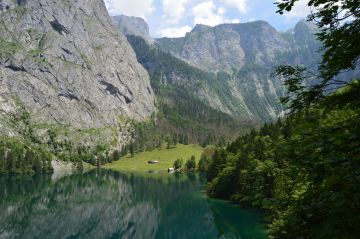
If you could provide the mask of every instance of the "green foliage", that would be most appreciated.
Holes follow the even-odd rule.
[[[181,169],[183,165],[183,160],[181,157],[180,159],[176,159],[173,165],[175,169],[176,170]]]
[[[13,138],[4,137],[0,138],[1,142],[4,141],[0,150],[0,157],[2,157],[2,162],[0,159],[0,174],[5,173],[44,173],[52,171],[51,160],[54,159],[75,163],[80,171],[84,167],[83,163],[85,162],[95,166],[101,166],[110,162],[115,161],[120,159],[120,152],[115,150],[110,156],[110,145],[97,145],[91,148],[80,143],[75,143],[65,134],[60,134],[56,127],[46,126],[47,131],[40,136],[38,131],[30,115],[20,103],[19,105],[19,113],[10,116],[10,123],[13,128],[17,130],[18,136]]]
[[[330,79],[342,71],[348,69],[353,69],[357,66],[360,53],[360,47],[358,43],[360,40],[360,30],[359,32],[360,22],[359,17],[360,5],[357,0],[310,0],[307,5],[316,9],[309,15],[308,20],[316,22],[321,31],[318,35],[319,40],[324,44],[323,48],[325,49],[321,66],[321,69],[324,79]],[[286,11],[291,11],[294,5],[299,0],[285,0],[277,3],[279,8],[278,12],[282,14]]]
[[[26,7],[17,5],[17,6],[14,7],[13,11],[15,11],[18,17],[18,19],[22,19],[20,18],[22,17],[27,13],[27,9]]]
[[[196,162],[195,157],[193,154],[190,159],[188,159],[185,165],[186,172],[187,171],[195,171],[196,167]]]
[[[117,161],[120,160],[121,156],[121,152],[119,150],[115,150],[112,154],[112,159],[113,161]]]
[[[200,159],[199,162],[199,171],[202,172],[207,172],[208,170],[208,166],[210,162],[210,160],[206,155],[202,154]]]
[[[134,157],[134,153],[135,153],[134,149],[134,145],[132,144],[131,143],[129,149],[131,157]]]
[[[169,137],[166,137],[165,142],[166,140],[166,146],[167,144],[166,148],[169,149],[170,149],[171,145],[171,142]]]
[[[211,163],[210,164],[208,168],[207,175],[207,179],[208,181],[212,181],[221,171],[226,165],[226,160],[227,152],[225,149],[221,148],[217,149],[216,149],[212,157]]]
[[[52,156],[42,148],[34,145],[29,142],[22,142],[19,140],[14,139],[5,137],[0,138],[0,174],[38,173],[45,173],[52,172],[51,162]]]
[[[322,31],[317,36],[324,45],[324,52],[319,76],[312,73],[301,67],[282,66],[278,67],[276,74],[285,78],[285,83],[288,90],[288,96],[282,99],[283,103],[287,103],[292,111],[292,118],[286,120],[288,127],[279,130],[284,135],[280,141],[281,153],[272,156],[270,171],[271,178],[270,182],[271,190],[268,197],[261,196],[260,206],[271,209],[273,217],[270,226],[271,238],[357,238],[360,232],[358,223],[360,218],[356,212],[360,210],[359,204],[353,202],[360,199],[359,177],[360,173],[359,150],[360,146],[359,105],[360,86],[358,81],[345,81],[340,78],[343,71],[353,70],[357,67],[360,51],[358,43],[360,38],[358,13],[360,5],[357,1],[329,1],[311,0],[308,5],[318,9],[309,16],[309,20],[315,20]],[[296,0],[286,0],[278,4],[279,12],[290,11]],[[237,193],[233,198],[241,201],[244,197],[243,193]],[[303,82],[310,79],[313,83],[308,87],[304,87]],[[254,204],[258,201],[250,198],[250,202]],[[280,145],[274,145],[275,150]],[[327,94],[341,88],[334,93]]]
[[[150,75],[151,84],[157,97],[157,106],[159,112],[156,118],[156,123],[149,123],[140,130],[143,137],[138,137],[141,145],[146,145],[144,147],[155,148],[147,143],[159,145],[167,139],[177,139],[171,140],[174,144],[179,142],[184,144],[195,143],[203,145],[216,144],[221,139],[222,141],[231,139],[234,135],[234,132],[245,131],[248,129],[248,125],[233,117],[227,114],[214,109],[198,96],[197,92],[207,84],[217,91],[216,94],[221,96],[224,102],[231,105],[228,92],[229,88],[225,79],[230,77],[223,74],[216,75],[204,72],[176,58],[169,53],[163,51],[156,47],[150,46],[141,37],[131,36],[127,36],[136,53],[138,61],[147,69]],[[171,147],[171,142],[167,146]],[[153,129],[147,130],[152,127]]]
[[[312,75],[306,77],[304,73],[310,73],[303,70],[299,74],[299,69],[287,66],[286,70],[279,68],[277,74],[288,77],[287,83],[291,86],[301,87],[298,82],[293,82],[289,79],[292,70],[295,79],[303,80],[309,78],[312,83],[308,89],[294,89],[288,88],[289,93],[301,94],[305,101],[312,103],[317,102],[326,93],[331,89],[337,89],[350,83],[337,78],[345,72],[356,69],[358,67],[360,51],[360,45],[357,43],[360,42],[360,21],[359,17],[360,7],[359,1],[355,0],[347,0],[343,1],[337,0],[310,0],[307,5],[315,9],[308,17],[308,21],[314,21],[321,31],[317,34],[318,38],[323,44],[323,51],[322,62],[319,68],[320,72],[320,76]],[[285,0],[277,3],[279,9],[278,11],[281,15],[286,11],[291,11],[298,0]]]
[[[208,194],[215,197],[233,200],[263,208],[268,210],[270,222],[269,231],[272,238],[357,238],[360,232],[359,216],[360,186],[360,120],[359,102],[360,84],[356,82],[353,87],[348,87],[326,98],[318,105],[292,115],[285,120],[270,124],[266,124],[258,131],[253,131],[249,134],[240,137],[225,149],[216,149],[211,161],[207,175],[209,183],[207,190]],[[348,101],[345,105],[339,102]]]
[[[19,113],[10,117],[10,122],[22,137],[12,138],[4,136],[0,136],[0,174],[14,174],[37,173],[45,173],[52,172],[51,159],[52,161],[53,156],[41,142],[41,141],[34,131],[34,128],[31,119],[30,114],[24,110],[23,106],[19,106]]]
[[[312,97],[319,97],[318,91],[311,94],[306,91],[306,87],[302,84],[305,77],[304,74],[305,68],[300,66],[294,67],[286,65],[282,65],[284,66],[279,66],[273,76],[281,76],[286,78],[284,84],[288,91],[288,95],[280,99],[283,104],[289,104],[289,108],[292,109],[292,112],[299,111],[308,107],[316,100]]]
[[[193,155],[195,155],[196,159],[201,157],[200,156],[204,149],[196,145],[187,145],[177,144],[177,147],[172,147],[168,150],[160,150],[156,149],[149,151],[139,152],[135,154],[133,158],[129,154],[122,156],[120,160],[107,165],[104,167],[118,171],[125,172],[137,172],[160,171],[166,171],[173,166],[176,159],[181,158],[189,158]],[[151,160],[155,160],[159,162],[155,164],[149,164],[148,161]]]
[[[7,58],[11,56],[13,54],[22,47],[21,46],[19,43],[15,42],[8,41],[4,39],[0,38],[0,58]]]
[[[209,147],[206,147],[201,155],[199,162],[199,171],[202,172],[207,172],[209,168],[210,163],[215,151],[215,147],[211,146],[207,146]]]

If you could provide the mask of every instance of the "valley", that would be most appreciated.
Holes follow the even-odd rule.
[[[296,8],[301,1],[285,0],[275,3],[272,20],[264,13],[253,18],[249,16],[262,10],[258,1],[222,1],[178,1],[173,9],[173,0],[128,1],[104,0],[0,0],[0,216],[0,238],[105,238],[162,238],[166,239],[199,238],[291,239],[296,238],[333,239],[357,239],[360,234],[360,187],[360,120],[359,20],[360,4],[356,1],[321,0],[305,1],[309,10],[307,20],[299,18]],[[144,6],[149,12],[140,14]]]
[[[176,146],[172,146],[168,149],[166,145],[164,145],[159,149],[155,149],[152,151],[140,152],[131,157],[131,155],[127,155],[120,160],[106,165],[105,164],[104,168],[113,170],[121,172],[152,173],[167,173],[168,168],[174,168],[174,163],[176,159],[181,159],[185,162],[193,156],[195,156],[197,164],[204,149],[196,145],[185,145],[177,144]],[[150,160],[159,161],[154,164],[149,164]]]

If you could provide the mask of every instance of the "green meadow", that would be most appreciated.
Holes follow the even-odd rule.
[[[156,149],[152,151],[141,152],[136,154],[132,157],[129,155],[124,156],[119,160],[115,162],[105,165],[104,168],[120,171],[128,172],[131,171],[137,172],[152,171],[167,171],[168,168],[173,166],[174,161],[179,158],[183,158],[184,164],[193,154],[195,157],[197,162],[198,162],[203,151],[203,148],[197,145],[187,145],[177,144],[177,146],[169,149],[164,148],[160,150]],[[156,164],[148,164],[148,160],[156,160],[160,162]]]

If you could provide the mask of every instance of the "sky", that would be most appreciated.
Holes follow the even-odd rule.
[[[308,0],[300,0],[293,10],[289,13],[282,15],[277,14],[276,9],[275,0],[105,0],[106,5],[110,15],[123,15],[140,17],[146,20],[150,28],[150,35],[153,37],[182,37],[188,32],[197,24],[202,24],[212,26],[218,25],[224,23],[241,23],[259,20],[265,20],[278,30],[284,31],[294,27],[299,20],[306,18],[310,11],[306,4]]]

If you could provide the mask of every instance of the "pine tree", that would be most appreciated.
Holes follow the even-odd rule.
[[[0,174],[3,173],[7,172],[6,171],[6,147],[4,145],[0,145]]]
[[[165,148],[169,150],[171,146],[170,138],[168,137],[166,137],[166,141],[167,147]]]
[[[134,145],[132,144],[130,144],[130,154],[133,159],[135,153],[134,150]]]
[[[40,173],[41,175],[42,171],[42,164],[41,159],[37,156],[36,156],[33,163],[33,167],[32,167],[34,172],[36,173]]]
[[[119,150],[114,150],[113,154],[112,155],[113,161],[117,161],[120,160],[121,154]]]
[[[196,165],[196,163],[195,156],[191,156],[191,158],[186,162],[185,167],[187,171],[195,171]]]

